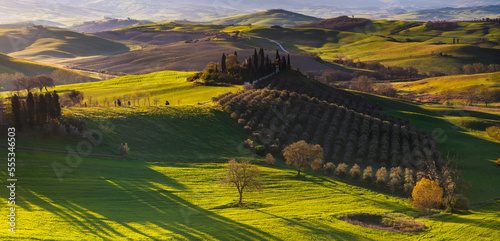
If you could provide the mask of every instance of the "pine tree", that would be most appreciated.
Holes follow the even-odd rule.
[[[32,93],[28,91],[28,95],[26,100],[27,110],[27,122],[29,126],[29,127],[33,128],[34,127],[35,111],[35,101]]]
[[[21,112],[21,105],[18,97],[15,93],[14,95],[11,99],[12,113],[13,111],[14,119],[14,125],[16,129],[20,130],[22,129]]]
[[[221,69],[223,73],[226,73],[226,56],[223,52],[221,60]]]

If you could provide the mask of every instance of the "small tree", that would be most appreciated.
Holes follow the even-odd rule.
[[[324,171],[326,175],[330,175],[334,173],[335,169],[335,165],[331,162],[327,162],[324,166]]]
[[[130,150],[130,148],[129,148],[127,143],[123,144],[123,142],[118,149],[118,153],[122,156],[125,156],[123,155],[129,154]]]
[[[376,173],[376,183],[381,186],[385,186],[387,183],[387,171],[385,167],[382,167],[378,169]]]
[[[161,100],[159,98],[155,98],[154,97],[153,102],[156,107],[159,102]]]
[[[255,166],[246,161],[239,163],[234,160],[232,160],[227,163],[225,168],[226,170],[225,176],[222,180],[222,185],[225,186],[235,185],[239,193],[239,200],[238,204],[242,205],[243,194],[244,190],[254,190],[261,191],[262,189],[263,183],[261,179],[261,174],[259,169]]]
[[[335,175],[341,178],[343,178],[347,175],[347,171],[348,165],[344,163],[340,163],[337,167],[335,171]]]
[[[82,92],[74,90],[71,90],[69,93],[65,94],[71,101],[73,104],[74,105],[75,105],[81,102],[84,98],[84,94]]]
[[[389,185],[392,193],[394,193],[402,188],[404,181],[403,177],[403,173],[401,169],[401,167],[394,167],[390,169],[390,178]]]
[[[290,145],[284,148],[283,152],[283,156],[285,157],[287,165],[294,165],[298,170],[297,176],[300,176],[301,169],[312,165],[314,161],[322,160],[323,155],[323,151],[320,145],[315,145],[309,144],[302,140]]]
[[[275,159],[271,153],[268,153],[265,158],[266,160],[266,164],[270,166],[271,166],[275,165],[275,161],[276,163]]]
[[[418,208],[424,211],[425,213],[430,214],[431,208],[439,208],[442,202],[443,198],[443,190],[439,187],[438,183],[430,180],[426,178],[422,178],[419,182],[417,182],[412,192],[413,204]]]
[[[362,177],[365,182],[369,184],[370,183],[373,181],[373,168],[370,166],[369,166],[365,168],[363,172],[363,176]]]
[[[413,175],[413,171],[410,169],[406,168],[405,170],[404,185],[404,190],[406,194],[410,195],[412,192],[415,185],[415,181]]]
[[[359,179],[361,175],[360,166],[357,164],[355,164],[351,169],[350,171],[350,175],[352,179],[357,180]]]

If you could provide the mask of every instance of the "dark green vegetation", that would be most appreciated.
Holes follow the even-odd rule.
[[[436,143],[431,133],[408,125],[402,125],[399,121],[392,119],[380,119],[361,113],[353,111],[350,105],[346,107],[335,105],[335,96],[331,96],[332,102],[323,101],[293,92],[263,89],[259,90],[240,91],[236,94],[227,94],[217,97],[218,102],[226,111],[230,112],[232,117],[256,140],[269,150],[279,153],[285,146],[300,140],[304,140],[313,144],[320,144],[323,149],[323,160],[327,162],[372,165],[380,165],[392,167],[401,166],[409,168],[421,169],[425,159],[433,160],[440,164],[444,161],[442,155],[437,149]],[[362,105],[357,108],[371,114],[372,109]],[[357,105],[360,103],[350,102]]]
[[[318,18],[284,10],[282,9],[273,9],[269,10],[251,14],[239,15],[231,17],[223,18],[210,21],[208,23],[212,24],[221,25],[249,25],[247,24],[262,26],[271,26],[276,25],[284,27],[288,27],[322,20]]]

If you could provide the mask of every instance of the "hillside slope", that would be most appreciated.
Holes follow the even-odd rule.
[[[246,25],[250,24],[252,25],[267,26],[278,25],[283,27],[287,27],[302,24],[308,23],[321,20],[320,18],[305,15],[280,9],[273,9],[269,10],[251,14],[237,15],[238,16],[229,17],[207,21],[211,24],[224,25]]]
[[[13,57],[0,53],[0,73],[7,73],[12,74],[17,72],[22,73],[28,76],[38,75],[43,74],[48,74],[52,73],[55,69],[62,69],[57,67],[38,63],[25,60],[18,58]]]
[[[56,28],[44,28],[42,29],[0,29],[0,52],[9,54],[13,56],[35,61],[39,61],[52,58],[72,58],[81,56],[104,55],[128,51],[130,49],[123,44],[117,42],[91,35],[84,34],[64,29]]]

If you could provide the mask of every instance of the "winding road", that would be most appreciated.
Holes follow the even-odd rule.
[[[289,53],[280,43],[274,40],[268,39],[268,40],[277,44],[284,52]]]

